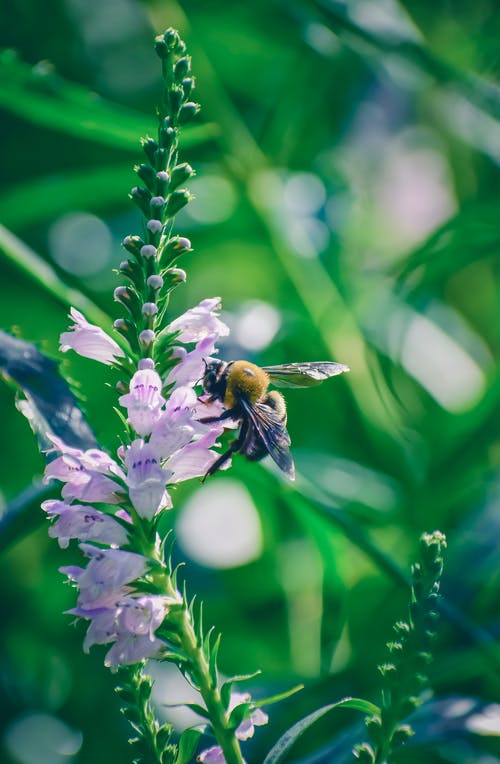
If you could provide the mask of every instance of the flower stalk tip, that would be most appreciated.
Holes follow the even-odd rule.
[[[116,389],[125,427],[121,445],[114,457],[98,449],[80,451],[53,437],[52,458],[45,471],[45,481],[56,480],[62,484],[62,499],[43,502],[43,507],[50,522],[49,534],[64,548],[76,541],[86,561],[80,566],[68,566],[61,569],[77,592],[76,606],[69,612],[87,625],[83,648],[87,652],[96,645],[106,646],[105,665],[120,676],[119,694],[124,712],[136,734],[131,742],[136,763],[175,764],[178,749],[171,739],[171,726],[158,724],[150,699],[152,683],[143,670],[145,660],[172,660],[198,689],[217,744],[213,753],[200,753],[200,762],[215,757],[228,764],[243,764],[239,741],[252,737],[254,728],[268,720],[262,712],[234,696],[232,703],[240,707],[241,719],[233,725],[234,709],[222,702],[217,664],[218,642],[203,633],[197,612],[177,586],[177,573],[163,554],[165,540],[157,534],[159,516],[173,507],[172,487],[206,473],[219,456],[216,450],[223,427],[219,422],[205,423],[197,389],[206,358],[216,352],[216,342],[230,331],[219,316],[220,298],[207,298],[177,318],[167,314],[171,291],[186,280],[186,270],[177,266],[177,259],[192,249],[190,240],[174,232],[175,216],[192,198],[185,184],[195,172],[189,163],[178,159],[180,127],[196,115],[200,107],[191,100],[194,82],[185,45],[175,30],[168,30],[155,41],[156,52],[161,59],[164,85],[160,108],[157,139],[147,137],[141,142],[146,160],[134,167],[139,184],[131,188],[130,197],[143,215],[142,233],[127,235],[122,242],[126,255],[118,270],[125,282],[114,289],[114,300],[124,313],[113,324],[126,343],[122,346],[74,309],[70,312],[73,325],[61,335],[61,351],[73,350],[84,357],[112,366],[121,374]]]

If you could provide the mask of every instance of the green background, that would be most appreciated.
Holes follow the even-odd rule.
[[[306,690],[271,710],[271,722],[245,750],[249,764],[259,764],[282,730],[319,706],[351,694],[379,701],[377,672],[393,622],[405,615],[407,593],[404,583],[421,531],[440,529],[449,537],[444,593],[454,610],[443,622],[430,673],[437,702],[415,722],[416,738],[400,758],[406,762],[491,764],[500,760],[499,545],[499,247],[500,92],[498,86],[500,16],[495,0],[363,1],[143,2],[132,0],[51,0],[35,3],[3,0],[1,44],[19,55],[4,54],[0,67],[1,223],[45,260],[63,283],[78,290],[114,318],[112,291],[117,282],[111,271],[121,261],[120,239],[139,230],[139,215],[127,198],[140,156],[139,137],[155,130],[154,107],[160,91],[159,68],[151,42],[167,25],[179,28],[192,54],[202,111],[198,129],[187,132],[183,155],[196,169],[195,200],[177,220],[178,232],[191,238],[195,251],[182,262],[190,277],[172,300],[172,317],[204,298],[220,294],[233,335],[221,348],[221,358],[245,357],[262,364],[331,359],[350,365],[351,372],[314,390],[288,392],[289,426],[299,479],[295,490],[263,467],[236,458],[231,472],[210,480],[210,512],[221,508],[240,519],[262,530],[262,542],[226,567],[214,538],[210,566],[199,550],[189,507],[207,505],[197,481],[180,489],[166,524],[180,522],[188,541],[176,548],[190,589],[205,599],[207,620],[224,633],[220,667],[229,673],[264,672],[249,685],[256,698],[304,681]],[[102,666],[103,652],[81,653],[82,629],[61,613],[72,606],[75,596],[56,569],[78,559],[77,549],[61,550],[47,536],[41,511],[32,507],[1,557],[0,745],[2,761],[41,764],[126,762],[128,732],[112,690],[114,679]],[[68,309],[59,284],[47,291],[19,242],[1,232],[0,324],[55,356]],[[0,487],[5,505],[40,476],[44,465],[27,422],[15,409],[13,388],[1,385]],[[115,450],[117,419],[110,413],[115,397],[107,368],[68,355],[63,371],[79,383],[89,421],[105,447]],[[303,740],[301,761],[348,761],[353,711],[338,711]],[[171,676],[158,679],[160,702],[169,691],[186,700]],[[334,750],[327,745],[343,733],[346,741]]]

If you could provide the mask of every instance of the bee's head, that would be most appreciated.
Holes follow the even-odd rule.
[[[203,378],[203,387],[206,393],[210,394],[215,398],[223,398],[225,394],[226,383],[225,374],[224,374],[227,364],[223,361],[215,359],[210,359],[205,362],[205,370]]]

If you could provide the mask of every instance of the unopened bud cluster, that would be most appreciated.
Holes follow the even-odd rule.
[[[185,45],[175,30],[170,29],[156,38],[155,49],[162,63],[164,86],[159,113],[158,133],[156,138],[146,137],[141,141],[146,160],[134,168],[140,183],[131,189],[130,196],[144,216],[143,234],[125,236],[123,245],[129,257],[121,262],[119,271],[130,283],[115,289],[114,297],[127,311],[127,316],[115,322],[115,328],[127,339],[132,353],[139,357],[156,357],[155,342],[171,291],[186,279],[185,271],[175,266],[177,259],[192,248],[188,238],[172,234],[173,218],[192,198],[185,184],[195,173],[187,162],[178,163],[179,128],[191,120],[199,112],[199,106],[191,100],[195,83],[191,73],[191,59],[186,53]]]
[[[412,567],[412,582],[408,621],[397,622],[394,626],[394,639],[387,643],[389,660],[378,667],[384,682],[383,703],[380,714],[367,717],[366,722],[369,741],[356,746],[353,753],[356,761],[365,764],[375,764],[379,762],[392,761],[392,751],[397,750],[414,734],[411,726],[401,722],[421,704],[421,693],[428,681],[427,666],[432,660],[431,648],[439,615],[438,610],[440,580],[443,569],[443,553],[446,547],[446,537],[439,531],[422,535],[420,542],[420,561]]]

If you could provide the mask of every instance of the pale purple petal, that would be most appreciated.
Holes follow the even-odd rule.
[[[80,355],[109,365],[114,362],[115,357],[121,357],[125,355],[123,351],[117,343],[99,327],[88,322],[81,313],[74,308],[71,308],[70,317],[75,323],[71,326],[67,332],[63,332],[60,337],[60,351],[65,352],[72,349]]]
[[[81,543],[80,548],[86,556],[91,558],[83,574],[79,576],[77,583],[80,589],[80,595],[78,601],[79,606],[87,610],[103,606],[109,606],[116,601],[116,593],[123,585],[135,580],[144,574],[147,568],[148,561],[146,557],[135,553],[114,549],[100,549],[89,544]],[[108,599],[111,594],[115,599]]]
[[[190,309],[173,321],[168,328],[169,332],[179,332],[178,341],[185,343],[198,342],[211,334],[216,339],[221,336],[226,336],[229,332],[229,327],[218,318],[218,311],[220,311],[220,297],[204,299],[196,306]]]
[[[129,495],[133,505],[140,516],[151,519],[162,506],[168,506],[169,497],[165,495],[166,475],[159,463],[159,459],[151,445],[137,438],[127,449],[124,457],[124,461],[127,472],[127,484],[129,488]]]
[[[210,450],[210,446],[214,445],[222,430],[218,429],[211,429],[208,433],[197,440],[188,444],[172,455],[166,464],[166,470],[168,474],[167,482],[170,484],[177,483],[196,477],[203,476],[219,456],[217,452]],[[224,469],[230,466],[230,459],[222,468]]]
[[[121,546],[127,543],[128,536],[124,528],[112,517],[89,506],[71,505],[58,501],[47,501],[42,504],[42,508],[52,517],[60,516],[58,520],[49,528],[49,537],[57,538],[61,548],[67,548],[70,539],[77,538],[83,541],[92,541],[113,546]]]
[[[97,644],[106,644],[114,640],[117,636],[116,613],[115,609],[108,609],[104,608],[91,611],[87,611],[77,608],[73,612],[81,617],[87,618],[91,618],[91,622],[86,634],[83,645],[84,652],[88,653],[92,645]]]
[[[201,752],[197,757],[197,761],[203,764],[227,764],[222,750],[219,746],[213,746]]]
[[[62,495],[64,499],[69,501],[76,500],[94,503],[119,504],[123,498],[123,488],[106,476],[96,473],[86,473],[83,477],[79,476],[77,480],[71,481],[66,483],[62,490]]]
[[[157,595],[134,598],[130,596],[120,602],[119,626],[121,630],[138,635],[149,635],[150,640],[154,640],[154,632],[162,623],[168,611],[167,598]]]
[[[187,385],[191,387],[200,382],[203,377],[205,368],[205,360],[213,354],[215,345],[215,335],[209,335],[200,341],[192,351],[187,353],[184,347],[178,346],[174,348],[173,355],[181,360],[176,365],[169,373],[166,380],[166,385],[174,384],[178,387]]]
[[[113,647],[109,650],[105,658],[104,665],[115,671],[121,665],[131,665],[149,658],[159,658],[166,648],[165,643],[156,637],[151,640],[148,636],[132,634],[127,632],[119,636]]]
[[[128,421],[139,435],[144,436],[151,433],[160,416],[160,412],[165,400],[161,394],[162,384],[160,376],[153,370],[146,369],[137,371],[130,382],[130,392],[120,397],[119,403],[128,409]]]
[[[177,387],[167,402],[165,409],[156,425],[149,441],[156,454],[160,459],[164,459],[191,441],[196,434],[200,434],[206,431],[206,427],[195,420],[194,415],[197,400],[195,392],[191,387]]]

